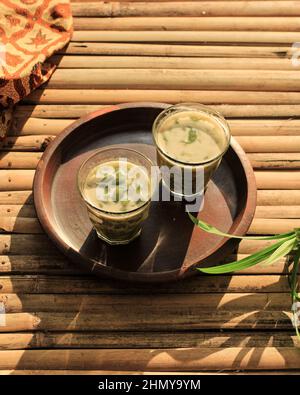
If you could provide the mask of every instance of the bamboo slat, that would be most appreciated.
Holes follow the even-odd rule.
[[[149,31],[153,30],[158,31],[199,31],[203,30],[220,31],[283,31],[289,31],[294,32],[299,31],[300,25],[299,18],[295,17],[268,17],[264,18],[256,17],[244,17],[234,18],[226,16],[220,17],[184,17],[132,17],[96,18],[74,17],[74,27],[76,31],[83,30],[98,30],[141,31],[145,30]]]
[[[66,259],[60,256],[48,256],[20,255],[0,255],[0,273],[5,274],[37,274],[60,275],[81,275],[90,274],[84,272],[83,268],[78,268]],[[262,265],[258,265],[241,271],[238,273],[241,275],[256,274],[288,274],[287,265],[288,258],[282,258],[271,265],[266,266]],[[224,262],[231,262],[235,260],[245,258],[248,254],[233,254],[228,256],[224,260]]]
[[[85,274],[84,270],[77,268],[74,264],[70,263],[67,259],[60,256],[50,256],[28,255],[0,255],[0,274],[9,274],[39,274],[62,275],[74,275],[78,274],[83,275]],[[271,271],[275,269],[277,274],[283,272],[285,265],[284,259],[283,261],[279,262],[277,267],[271,268]]]
[[[247,136],[256,135],[260,136],[287,135],[291,135],[300,136],[300,119],[294,119],[288,118],[286,119],[265,119],[261,120],[257,119],[229,119],[229,124],[233,135]],[[25,121],[21,118],[15,118],[13,127],[10,131],[10,135],[58,135],[63,129],[71,124],[76,119],[62,119],[40,118],[29,118]]]
[[[67,348],[71,349],[76,348],[156,348],[165,348],[176,347],[179,343],[182,348],[189,347],[207,347],[212,348],[225,347],[287,347],[298,346],[299,343],[295,337],[286,332],[273,331],[267,334],[264,332],[245,332],[225,333],[221,334],[217,332],[198,332],[192,331],[167,333],[161,332],[136,332],[132,333],[128,332],[95,332],[91,333],[85,332],[68,332],[64,333],[46,332],[36,332],[27,333],[18,333],[0,334],[0,350],[19,349],[53,348],[54,349]]]
[[[286,189],[286,190],[290,189],[294,190],[295,189],[300,189],[300,172],[296,170],[294,171],[282,170],[280,173],[281,177],[278,177],[278,172],[274,171],[256,171],[255,176],[256,174],[256,181],[258,189]]]
[[[254,294],[249,293],[229,294],[226,293],[221,295],[217,294],[181,295],[154,295],[150,300],[148,296],[123,295],[121,299],[118,295],[57,295],[51,294],[47,295],[41,294],[35,295],[31,294],[16,295],[18,294],[5,294],[0,296],[5,308],[6,314],[14,313],[45,312],[55,313],[74,312],[81,314],[92,313],[103,314],[103,316],[113,314],[116,320],[118,314],[124,316],[127,310],[131,310],[132,316],[141,317],[143,311],[151,317],[158,316],[160,311],[170,316],[181,315],[187,316],[200,314],[204,311],[236,311],[258,310],[271,311],[279,311],[288,309],[291,303],[291,298],[289,294],[275,293],[270,294],[266,293]],[[190,307],[188,312],[185,311],[188,304]]]
[[[103,69],[100,73],[98,69],[89,69],[88,73],[83,69],[74,70],[58,69],[51,78],[48,84],[49,88],[109,88],[134,88],[139,89],[143,88],[162,89],[191,89],[238,90],[291,91],[299,91],[300,87],[300,77],[298,71],[280,71],[276,70],[258,72],[253,70],[223,70],[222,73],[217,73],[213,70],[184,70],[164,69],[160,70],[142,69]]]
[[[0,152],[0,169],[35,169],[41,157],[41,153],[29,152],[4,152],[6,153]],[[24,141],[24,137],[19,137],[17,140],[19,145],[20,141]],[[27,138],[30,136],[24,136]],[[29,140],[32,140],[31,136]],[[40,138],[38,136],[38,141]],[[1,197],[0,200],[1,202]]]
[[[0,370],[0,375],[13,375],[18,376],[27,375],[25,376],[32,375],[39,376],[48,375],[85,375],[93,375],[97,376],[102,375],[135,375],[160,375],[160,372],[147,372],[127,371],[123,371],[93,370],[74,370],[70,369],[66,370],[61,369],[57,370],[53,369],[49,370],[49,369],[40,370],[36,369],[28,369],[24,370],[16,369],[10,370]],[[211,372],[164,372],[164,375],[190,375],[190,374],[199,376],[210,375],[213,373]],[[286,373],[281,371],[270,371],[266,373],[267,374],[279,374],[286,375]],[[240,373],[233,373],[219,373],[217,374],[224,375],[234,374],[237,375]],[[265,375],[265,372],[260,373],[256,373],[255,375]],[[289,374],[296,375],[295,371],[287,373]],[[255,373],[247,373],[249,374],[253,374]]]
[[[72,69],[76,68],[87,69],[93,68],[106,69],[122,68],[163,69],[210,69],[214,70],[241,69],[268,70],[298,70],[300,66],[293,65],[290,59],[284,58],[273,59],[269,58],[235,58],[235,59],[223,57],[218,58],[200,57],[176,57],[144,56],[75,56],[71,55],[62,57],[57,55],[51,57],[50,61],[56,64],[59,69],[62,68]],[[41,93],[39,89],[36,94]]]
[[[71,124],[75,119],[71,120],[63,119],[48,119],[30,118],[26,119],[22,118],[17,118],[15,117],[11,128],[9,132],[11,136],[12,135],[56,135],[60,133],[63,129]]]
[[[34,106],[30,105],[19,105],[14,113],[16,117],[21,118],[31,116],[38,118],[69,118],[71,119],[80,117],[90,112],[92,112],[104,107],[106,105],[92,104],[59,104],[39,105],[40,104]],[[250,118],[257,117],[294,117],[300,116],[300,104],[296,104],[270,105],[266,104],[262,105],[249,105],[239,105],[221,104],[219,105],[211,105],[211,107],[222,113],[226,117],[230,118],[239,117],[246,117]],[[18,142],[16,139],[10,138],[12,139],[7,138],[2,144],[4,149],[14,149]],[[36,138],[34,144],[33,148],[40,147],[41,149],[49,143],[44,136],[40,136],[40,138]],[[28,145],[29,150],[30,149],[32,142],[23,139],[20,146],[23,150]],[[51,140],[49,136],[46,137]],[[112,104],[106,104],[107,106]]]
[[[6,191],[31,190],[33,184],[34,170],[0,170],[0,191]]]
[[[41,227],[37,218],[26,218],[18,216],[19,217],[6,216],[0,218],[0,233],[14,233],[37,234],[44,233]]]
[[[44,375],[111,375],[115,376],[116,375],[161,375],[161,372],[145,371],[124,371],[95,370],[70,370],[72,369],[64,370],[63,369],[57,370],[46,370],[30,369],[24,370],[15,369],[11,370],[0,370],[0,375]],[[243,372],[232,371],[228,370],[227,372],[216,372],[220,375],[253,375],[257,376],[272,375],[300,375],[300,370],[279,370],[249,371],[244,370]],[[168,372],[164,371],[163,374],[168,376],[189,375],[203,376],[215,374],[215,371],[187,372],[189,371],[181,372],[180,371],[174,372]]]
[[[270,117],[268,118],[277,117],[296,117],[300,115],[300,106],[296,105],[261,105],[257,104],[255,105],[251,104],[243,105],[236,105],[225,104],[221,105],[214,105],[210,106],[223,113],[225,117],[232,118],[237,117],[235,118],[243,117],[247,118],[256,117]]]
[[[6,314],[6,325],[0,327],[0,332],[33,331],[41,330],[44,331],[62,331],[67,329],[69,331],[103,331],[129,330],[134,331],[151,331],[161,330],[161,326],[168,330],[206,330],[211,329],[215,330],[226,329],[230,329],[241,330],[255,327],[256,329],[287,330],[292,330],[290,307],[285,311],[265,311],[262,313],[255,310],[247,309],[247,312],[243,311],[220,311],[214,312],[213,316],[209,311],[198,311],[187,316],[181,314],[174,318],[167,313],[164,318],[158,313],[153,315],[152,320],[150,317],[138,312],[120,313],[107,313],[59,313],[40,312],[34,313],[18,313]]]
[[[20,105],[16,108],[15,113],[16,118],[27,118],[28,116],[32,116],[38,118],[78,118],[88,113],[104,107],[106,106],[101,105],[86,105],[82,104],[74,105],[65,104],[63,105],[38,105],[34,106],[30,105]],[[42,147],[47,145],[49,136],[40,136],[35,138],[35,143],[34,147]]]
[[[0,235],[0,254],[3,255],[9,254],[16,255],[24,255],[25,252],[28,255],[42,255],[40,256],[49,255],[56,255],[58,254],[57,250],[52,242],[44,235],[27,235],[16,234],[12,235]]]
[[[0,217],[15,217],[19,216],[25,218],[32,218],[36,217],[36,213],[35,209],[33,205],[2,205],[1,203],[0,208]]]
[[[171,57],[175,56],[190,57],[211,57],[215,58],[220,57],[249,58],[253,57],[256,58],[289,58],[294,52],[291,46],[276,45],[270,46],[239,46],[211,45],[186,45],[164,44],[159,44],[119,43],[101,43],[91,42],[77,43],[71,42],[67,47],[58,51],[58,54],[63,55],[120,55],[153,56],[166,56]]]
[[[273,347],[230,347],[213,349],[209,348],[163,349],[90,350],[26,350],[0,351],[0,369],[62,369],[83,369],[88,370],[92,369],[113,370],[118,371],[122,370],[143,371],[175,371],[238,370],[262,370],[279,369],[286,370],[299,368],[300,358],[299,349],[292,347],[277,348]]]
[[[278,136],[283,135],[300,136],[300,119],[295,119],[289,118],[287,119],[267,119],[261,120],[251,119],[229,120],[229,124],[231,129],[232,134],[238,136],[250,136],[254,135],[263,136]]]
[[[300,136],[252,136],[238,136],[236,138],[246,152],[264,152],[268,153],[285,152],[293,152],[300,153]]]
[[[271,206],[267,205],[265,206],[257,206],[255,214],[256,219],[259,218],[284,218],[299,219],[300,217],[300,205],[296,206]]]
[[[300,104],[300,92],[263,92],[243,91],[243,95],[236,91],[224,91],[164,90],[123,90],[119,89],[105,90],[95,89],[91,90],[71,89],[44,89],[42,90],[37,90],[23,100],[23,103],[36,104],[97,104],[148,101],[172,103],[183,102],[199,102],[205,104],[286,104]]]
[[[180,2],[174,2],[171,1],[164,3],[157,2],[153,3],[143,2],[130,3],[116,2],[72,3],[72,12],[74,16],[126,17],[131,16],[181,16],[185,17],[190,16],[194,17],[198,16],[202,17],[221,16],[300,16],[300,1],[233,1],[217,1],[193,2],[188,1]]]
[[[225,43],[243,43],[286,44],[292,44],[299,41],[300,35],[298,32],[250,31],[239,31],[237,35],[235,31],[120,31],[112,31],[100,30],[94,31],[84,30],[82,31],[75,31],[72,38],[72,42],[152,42],[161,43],[165,42],[172,43]]]
[[[242,240],[239,244],[237,251],[238,253],[245,254],[251,254],[258,251],[259,250],[271,245],[275,242],[274,241],[258,240]]]
[[[295,218],[291,219],[281,218],[276,218],[276,220],[272,218],[257,218],[253,220],[248,233],[253,234],[276,234],[283,233],[291,231],[291,229],[295,229],[300,227],[300,218],[295,219]],[[274,225],[276,222],[276,228]]]
[[[117,282],[105,282],[93,277],[64,276],[64,281],[61,281],[61,276],[55,276],[29,275],[25,277],[16,275],[14,276],[0,276],[0,293],[22,293],[81,294],[103,294],[107,293],[128,294],[132,293],[137,294],[150,293],[156,294],[166,293],[170,294],[175,293],[181,294],[186,293],[222,293],[226,292],[233,293],[250,293],[254,292],[271,293],[285,293],[290,292],[287,276],[283,275],[269,275],[263,276],[251,275],[243,276],[245,275],[200,276],[178,284],[163,284],[159,288],[149,285],[143,285],[139,284],[130,286]]]
[[[279,205],[285,206],[289,205],[296,206],[300,205],[300,190],[258,190],[257,193],[257,204],[262,206],[266,205],[270,206],[275,205],[281,206]]]
[[[254,169],[266,169],[264,170],[272,169],[276,170],[285,169],[300,169],[300,153],[248,153],[247,157],[250,159],[251,164]]]
[[[53,140],[54,136],[44,135],[35,136],[9,137],[4,138],[0,143],[0,149],[4,151],[13,151],[17,150],[32,151],[32,150],[37,151],[43,151],[52,140]],[[20,112],[16,109],[16,113]],[[1,164],[1,157],[0,162]]]
[[[7,205],[16,205],[14,204],[21,205],[25,205],[32,204],[33,202],[32,190],[25,190],[23,191],[0,191],[0,204]]]

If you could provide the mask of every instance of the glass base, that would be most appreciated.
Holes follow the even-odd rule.
[[[109,239],[100,233],[96,230],[97,236],[102,240],[111,245],[125,245],[136,239],[136,238],[140,236],[141,232],[141,230],[137,231],[139,232],[134,235],[134,236],[129,239],[121,240],[115,240]]]

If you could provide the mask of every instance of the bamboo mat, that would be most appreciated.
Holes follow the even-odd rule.
[[[233,134],[244,148],[255,170],[258,190],[258,206],[249,234],[270,234],[284,232],[300,225],[300,65],[296,66],[297,50],[292,45],[300,40],[300,1],[212,1],[73,2],[75,33],[69,47],[52,57],[58,67],[49,83],[18,105],[10,135],[1,145],[0,162],[0,301],[4,302],[7,312],[5,325],[0,327],[0,374],[88,373],[197,372],[221,372],[300,373],[300,356],[291,322],[289,289],[284,259],[269,267],[255,267],[231,276],[203,276],[179,283],[156,286],[133,286],[93,278],[76,269],[60,255],[42,231],[35,214],[31,191],[35,168],[47,144],[75,119],[88,112],[108,104],[131,101],[159,101],[166,102],[195,101],[214,106],[228,118]],[[238,248],[238,257],[242,257],[264,246],[266,242],[242,241]]]

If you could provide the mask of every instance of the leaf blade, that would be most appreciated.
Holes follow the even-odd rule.
[[[282,239],[289,236],[293,234],[295,234],[296,233],[292,231],[287,233],[283,233],[278,235],[272,236],[239,236],[226,233],[219,230],[213,226],[208,224],[205,222],[196,218],[189,211],[188,214],[193,223],[201,229],[209,233],[211,233],[219,236],[238,239],[259,240],[273,240]]]
[[[263,262],[263,265],[266,266],[270,265],[277,261],[284,256],[288,255],[291,252],[295,245],[296,241],[296,239],[291,239],[284,242],[274,251],[272,255],[270,255],[268,259]]]
[[[247,257],[240,260],[231,262],[226,264],[214,266],[209,268],[198,268],[196,269],[207,274],[221,274],[230,273],[238,270],[239,271],[255,265],[267,259],[282,245],[283,241],[282,240],[262,250]],[[291,236],[285,241],[292,240],[295,242],[295,236]]]

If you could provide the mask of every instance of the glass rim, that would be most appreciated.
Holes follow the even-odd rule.
[[[231,134],[229,125],[227,121],[222,114],[218,111],[208,106],[196,102],[194,103],[179,103],[168,107],[158,114],[153,123],[152,129],[152,133],[155,144],[157,149],[165,156],[176,164],[177,163],[181,164],[187,167],[189,166],[192,167],[208,164],[217,160],[221,158],[226,152],[230,146]],[[162,149],[157,142],[156,136],[157,132],[156,128],[158,123],[159,119],[169,111],[173,109],[178,109],[177,113],[178,112],[185,111],[193,111],[193,106],[196,111],[205,113],[212,116],[215,115],[225,124],[221,126],[227,139],[227,143],[221,153],[205,161],[197,162],[185,162],[174,158],[169,154]],[[180,107],[183,107],[181,111]],[[217,123],[219,121],[216,119]]]
[[[115,146],[113,147],[106,147],[98,149],[95,153],[88,157],[80,166],[77,173],[77,188],[79,191],[80,195],[86,204],[96,210],[110,215],[114,215],[118,216],[119,215],[132,213],[141,209],[148,204],[152,200],[153,191],[150,190],[149,198],[141,205],[137,207],[130,210],[124,211],[118,211],[112,212],[101,208],[94,205],[89,201],[85,197],[80,187],[79,183],[79,179],[80,173],[88,161],[97,155],[102,152],[108,151],[119,150],[129,151],[141,157],[147,161],[151,166],[152,169],[154,165],[150,158],[136,150],[129,148],[123,148]],[[150,186],[152,180],[151,176],[149,176],[150,182]]]

